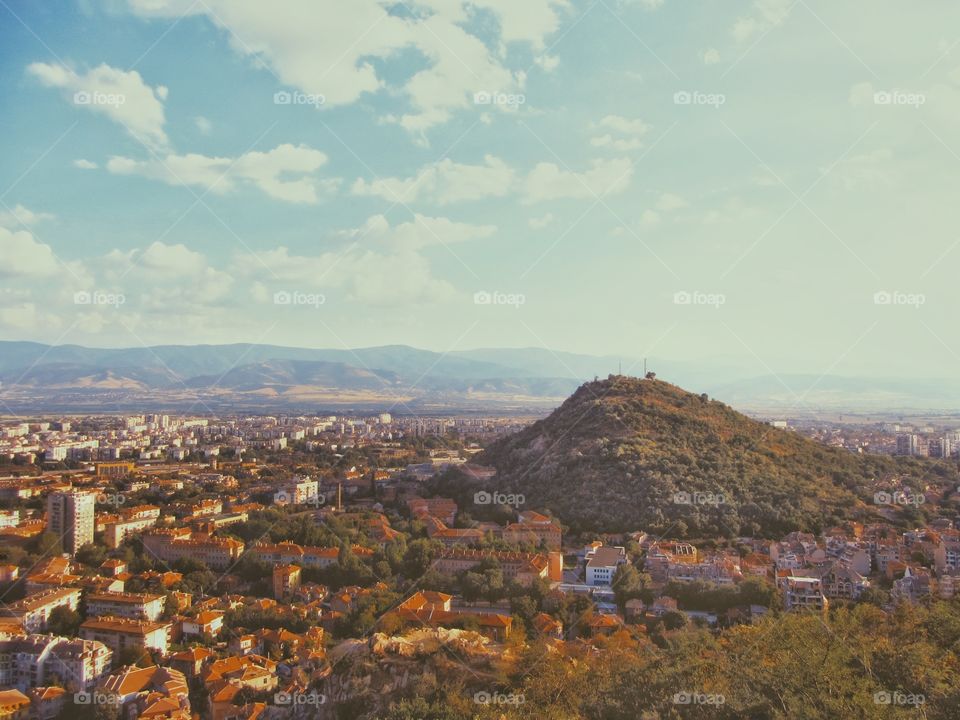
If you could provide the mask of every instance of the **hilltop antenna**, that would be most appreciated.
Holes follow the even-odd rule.
[[[622,360],[619,360],[618,363],[618,375],[622,376]]]
[[[644,377],[646,377],[647,373],[647,359],[645,356],[644,361]]]

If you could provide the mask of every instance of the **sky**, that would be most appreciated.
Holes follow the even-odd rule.
[[[325,348],[402,344],[442,351],[487,347],[532,347],[637,358],[650,355],[698,363],[724,362],[762,373],[952,377],[960,357],[957,334],[960,146],[960,4],[945,2],[782,0],[153,0],[0,0],[0,339],[110,347],[240,341]]]

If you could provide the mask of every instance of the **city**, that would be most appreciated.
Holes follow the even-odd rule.
[[[2,423],[0,615],[4,712],[10,717],[104,716],[190,718],[340,717],[351,712],[389,713],[377,698],[405,690],[394,663],[446,654],[462,675],[486,664],[522,664],[518,653],[539,643],[560,654],[611,653],[615,643],[657,643],[686,632],[723,633],[739,626],[760,626],[783,613],[826,614],[831,607],[862,606],[893,613],[900,606],[960,601],[960,532],[953,524],[960,496],[954,464],[950,483],[891,486],[874,494],[872,514],[814,533],[795,531],[779,536],[673,537],[645,531],[609,532],[604,526],[571,534],[561,518],[491,484],[497,469],[477,463],[484,447],[531,425],[533,417],[403,417],[381,412],[375,416],[74,416]],[[899,423],[882,423],[853,433],[874,452],[915,456],[918,436]],[[526,695],[517,688],[480,683],[466,675],[485,708],[517,708]],[[679,687],[669,703],[736,704],[722,693]],[[719,505],[729,501],[718,493],[677,491],[671,503]],[[437,494],[437,478],[450,478],[475,492],[453,498]],[[359,652],[369,657],[362,687],[344,659]],[[845,446],[837,429],[811,432],[822,443]],[[799,435],[785,420],[756,425]],[[929,444],[947,448],[956,430]],[[903,702],[930,702],[917,692]]]
[[[881,0],[271,0],[0,0],[0,720],[960,720],[960,360],[957,205],[960,182],[960,3]]]

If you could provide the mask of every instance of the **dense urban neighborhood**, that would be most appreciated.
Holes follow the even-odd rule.
[[[753,651],[800,621],[795,637],[824,628],[854,655],[833,624],[862,622],[864,612],[902,624],[942,616],[943,650],[956,653],[960,596],[960,486],[900,484],[875,494],[871,516],[851,517],[835,526],[768,537],[633,531],[569,530],[564,518],[521,493],[502,490],[483,448],[530,424],[532,418],[419,418],[374,416],[200,417],[158,415],[79,417],[3,422],[0,432],[5,465],[0,483],[0,717],[50,720],[61,717],[244,720],[292,717],[591,717],[690,716],[703,711],[721,717],[764,716],[762,694],[747,700],[717,674],[687,667],[685,679],[649,680],[645,698],[623,696],[623,707],[593,714],[575,687],[589,677],[592,656],[608,656],[626,671],[707,637],[720,657],[737,633],[760,632]],[[873,660],[869,698],[840,695],[805,717],[829,717],[833,707],[872,707],[875,712],[906,712],[923,705],[928,717],[955,717],[956,654],[938,668],[912,668],[904,655],[894,680]],[[729,504],[723,493],[678,490],[668,501],[676,508]],[[770,432],[797,434],[784,423],[773,421]],[[891,451],[910,451],[906,441],[894,440]],[[933,670],[946,675],[937,683],[922,676]]]

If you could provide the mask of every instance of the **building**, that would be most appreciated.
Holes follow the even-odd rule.
[[[32,704],[31,711],[31,717],[35,720],[54,720],[61,715],[67,696],[66,690],[56,686],[41,686],[32,688],[28,692]]]
[[[224,613],[216,611],[208,611],[201,611],[196,617],[190,618],[185,618],[182,622],[182,631],[184,635],[189,635],[202,637],[206,636],[217,637],[223,628]]]
[[[274,502],[281,505],[288,504],[317,504],[319,496],[319,482],[308,477],[301,478],[296,476],[290,481],[282,485],[274,495]]]
[[[79,605],[81,597],[81,591],[75,588],[63,587],[34,594],[8,605],[0,603],[0,617],[12,618],[19,622],[26,633],[34,633],[46,630],[49,617],[52,611],[59,607],[67,607],[72,610],[76,611]]]
[[[301,567],[290,564],[278,565],[273,568],[273,585],[274,597],[278,600],[289,597],[300,587],[301,581]]]
[[[823,591],[826,597],[830,599],[857,600],[864,591],[870,587],[870,581],[853,568],[837,561],[823,577]]]
[[[960,541],[954,540],[946,540],[942,539],[937,544],[934,551],[934,562],[938,574],[948,573],[960,570]]]
[[[233,566],[240,558],[244,549],[244,543],[232,538],[217,538],[198,533],[193,535],[189,532],[157,530],[143,534],[143,543],[147,551],[166,563],[171,564],[182,558],[189,558],[201,561],[211,569],[226,570]]]
[[[132,647],[142,650],[155,650],[165,655],[168,653],[172,624],[168,622],[102,617],[86,620],[80,627],[80,638],[99,641],[116,652]]]
[[[119,546],[126,537],[156,525],[160,512],[160,508],[153,508],[153,510],[134,513],[127,513],[123,518],[106,523],[104,527],[104,539],[108,547],[115,548]]]
[[[504,579],[508,581],[514,580],[527,586],[540,579],[559,582],[562,578],[557,576],[559,570],[562,574],[562,557],[559,553],[541,554],[504,551],[470,550],[457,547],[443,550],[434,563],[434,568],[439,572],[450,575],[457,575],[462,572],[471,569],[484,560],[493,560],[498,563],[502,571]]]
[[[102,643],[85,639],[71,639],[50,635],[34,635],[0,638],[0,685],[26,691],[31,688],[49,685],[58,685],[74,692],[89,690],[109,671],[112,654],[111,650]]]
[[[419,627],[450,627],[475,626],[480,633],[492,640],[500,642],[509,638],[512,628],[512,617],[507,614],[474,612],[468,609],[456,609],[451,606],[452,596],[434,591],[417,591],[389,614],[403,622]]]
[[[160,720],[191,720],[191,711],[189,697],[189,687],[185,676],[177,670],[154,665],[146,668],[126,667],[106,678],[102,685],[103,692],[116,698],[120,709],[119,716],[129,718],[148,718]]]
[[[891,591],[891,599],[895,602],[904,601],[914,603],[931,595],[931,579],[929,571],[924,568],[907,566],[902,577],[894,581]]]
[[[562,533],[560,523],[552,518],[533,511],[524,511],[519,514],[518,522],[509,524],[503,530],[502,537],[505,542],[518,544],[528,543],[538,547],[542,546],[552,551],[561,549],[562,539]]]
[[[586,584],[594,586],[608,586],[612,584],[613,577],[618,567],[627,562],[625,547],[612,547],[602,546],[595,549],[586,564]]]
[[[96,475],[99,477],[123,477],[133,472],[135,468],[135,463],[126,461],[116,461],[112,462],[101,462],[96,464]]]
[[[69,490],[71,491],[54,491],[47,497],[47,516],[48,530],[62,538],[64,550],[72,555],[82,546],[94,542],[94,517],[96,494],[89,491]]]
[[[13,528],[20,524],[20,511],[15,509],[10,510],[0,510],[0,528]]]
[[[825,611],[828,607],[829,603],[823,591],[823,584],[821,578],[789,575],[781,579],[785,611]]]
[[[27,720],[30,716],[31,699],[20,691],[15,689],[0,690],[0,720]]]
[[[294,543],[263,544],[254,545],[250,551],[251,555],[263,561],[275,564],[291,564],[295,563],[303,567],[312,568],[324,568],[336,563],[340,552],[339,548],[333,547],[328,548],[320,547],[301,546]],[[373,550],[355,545],[350,550],[359,557],[369,557],[375,554]]]
[[[897,436],[897,455],[907,455],[916,456],[928,454],[927,444],[921,436],[914,434],[902,434]]]
[[[455,501],[448,498],[437,497],[435,498],[412,498],[407,501],[408,508],[413,516],[428,515],[437,518],[446,525],[450,526],[454,524],[458,508]]]
[[[131,619],[158,620],[163,613],[166,597],[159,594],[135,593],[124,593],[92,593],[86,596],[87,616],[111,616]]]

